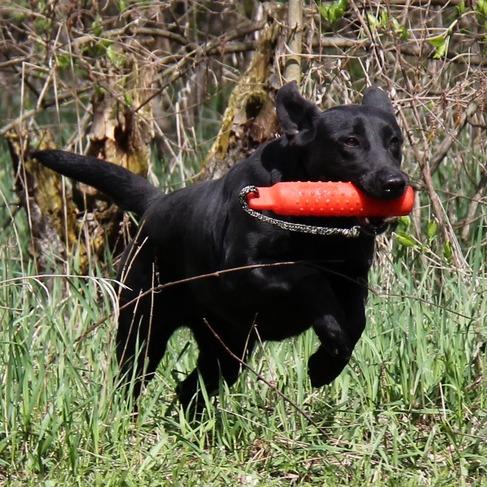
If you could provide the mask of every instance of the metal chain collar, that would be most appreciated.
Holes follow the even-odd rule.
[[[316,226],[289,222],[267,216],[252,209],[248,205],[247,198],[248,194],[253,193],[258,195],[258,191],[257,187],[251,185],[243,188],[238,196],[243,210],[253,217],[263,222],[271,224],[285,230],[316,235],[329,236],[335,236],[337,235],[348,238],[356,238],[360,236],[361,227],[357,225],[350,228],[340,228]]]

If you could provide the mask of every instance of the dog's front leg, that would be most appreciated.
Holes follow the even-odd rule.
[[[247,296],[249,302],[257,303],[256,307],[260,310],[257,320],[271,337],[277,328],[281,333],[281,337],[286,336],[282,329],[288,327],[288,337],[306,328],[295,328],[294,324],[302,324],[312,326],[321,343],[319,348],[309,361],[309,374],[313,386],[319,386],[330,383],[337,377],[349,361],[354,346],[360,336],[366,322],[362,323],[364,300],[362,289],[359,284],[349,285],[347,279],[342,283],[337,276],[325,273],[313,266],[296,264],[291,266],[257,268],[253,270],[233,287],[233,292],[241,296]],[[259,291],[249,297],[249,289]]]
[[[313,328],[321,343],[318,349],[310,358],[308,364],[308,373],[313,387],[318,387],[330,383],[339,375],[350,359],[353,348],[353,344],[347,331],[345,314],[341,308],[338,302],[331,293],[327,293],[327,310],[317,319],[313,322]]]
[[[153,377],[157,367],[165,352],[167,342],[175,329],[175,325],[167,311],[167,303],[160,300],[165,295],[154,293],[155,273],[153,252],[148,245],[138,247],[135,243],[132,247],[128,247],[123,257],[125,263],[119,273],[118,279],[123,285],[120,290],[120,309],[116,342],[117,357],[120,369],[119,374],[120,386],[125,393],[129,392],[133,382],[133,396],[136,400],[140,394],[143,385]]]
[[[365,310],[365,302],[367,294],[367,287],[358,281],[344,281],[335,288],[336,293],[332,303],[328,303],[328,312],[315,322],[313,327],[321,342],[320,348],[310,357],[308,364],[308,372],[313,386],[318,387],[331,383],[342,371],[349,362],[352,352],[366,325]]]
[[[320,387],[324,385],[329,384],[341,373],[350,360],[350,355],[331,355],[328,349],[323,344],[318,349],[308,360],[308,373],[313,387]]]

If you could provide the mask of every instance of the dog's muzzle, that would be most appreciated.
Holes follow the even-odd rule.
[[[357,184],[366,194],[372,197],[384,200],[391,200],[401,197],[404,193],[409,182],[408,176],[400,170],[383,170],[367,173],[358,179]]]

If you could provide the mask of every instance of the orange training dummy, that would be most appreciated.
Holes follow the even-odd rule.
[[[257,187],[257,193],[250,193],[247,197],[249,207],[255,210],[268,210],[280,215],[293,216],[359,217],[383,217],[407,215],[411,212],[414,202],[414,190],[409,185],[401,197],[387,200],[374,198],[367,196],[352,183],[348,182],[281,182],[269,187]]]

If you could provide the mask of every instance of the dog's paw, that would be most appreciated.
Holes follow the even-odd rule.
[[[329,384],[335,380],[342,371],[349,361],[350,355],[346,357],[337,356],[333,356],[322,346],[309,358],[308,365],[308,373],[313,387],[319,387]]]

